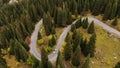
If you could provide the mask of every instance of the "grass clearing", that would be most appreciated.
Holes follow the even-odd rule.
[[[110,36],[108,32],[104,30],[99,26],[95,25],[95,29],[97,37],[96,38],[96,48],[95,57],[93,58],[91,58],[91,63],[92,61],[91,66],[93,68],[113,68],[115,64],[119,61],[120,61],[120,57],[119,59],[120,55],[120,51],[119,53],[120,47],[120,40],[113,36]],[[87,30],[82,29],[84,28],[80,28],[76,30],[81,31],[79,32],[83,34],[84,38],[89,38],[90,36],[91,35],[87,33]]]

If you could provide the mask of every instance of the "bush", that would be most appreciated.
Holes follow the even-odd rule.
[[[71,19],[76,19],[76,16],[74,15],[70,16],[73,18]]]
[[[45,49],[46,52],[48,53],[53,51],[55,49],[53,47],[47,46]]]
[[[44,41],[45,40],[41,39],[36,42],[40,45],[44,43]]]

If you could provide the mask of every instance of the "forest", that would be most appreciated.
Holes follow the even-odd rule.
[[[28,68],[67,68],[64,64],[68,62],[72,67],[73,68],[91,68],[90,65],[90,59],[94,57],[95,57],[96,44],[97,32],[96,34],[95,22],[93,21],[89,23],[88,18],[86,15],[89,11],[93,16],[102,15],[102,20],[105,21],[109,20],[113,20],[114,21],[110,24],[114,26],[120,25],[118,24],[118,20],[120,17],[120,0],[18,0],[18,3],[15,3],[9,4],[9,0],[0,0],[0,68],[10,68],[7,64],[6,60],[5,60],[4,56],[8,54],[9,58],[13,56],[16,58],[17,62],[21,62],[28,66]],[[38,40],[37,44],[41,46],[40,48],[41,60],[41,61],[36,58],[35,56],[30,53],[30,46],[29,46],[31,42],[30,40],[33,32],[37,23],[37,22],[42,19],[43,19],[44,36],[42,32],[38,32],[37,40]],[[71,29],[70,30],[65,38],[64,43],[65,41],[63,48],[65,50],[59,50],[57,56],[55,63],[52,64],[48,57],[49,54],[53,52],[50,51],[54,51],[56,45],[58,41],[56,40],[60,37],[58,36],[57,38],[57,32],[58,34],[57,28],[64,28],[68,26],[71,25]],[[78,30],[79,28],[84,30],[91,36],[88,38],[84,38],[84,32],[83,34],[81,30],[79,32]],[[117,62],[114,66],[114,68],[120,68],[120,62]],[[51,36],[51,39],[44,40],[40,41],[45,37],[48,37]],[[47,43],[45,45],[47,46],[44,46],[43,42]],[[49,51],[45,48],[48,47]],[[73,22],[76,21],[74,25]],[[82,17],[84,17],[85,16],[84,20]]]

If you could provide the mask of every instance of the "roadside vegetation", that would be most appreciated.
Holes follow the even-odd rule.
[[[58,37],[61,32],[58,28],[63,28],[71,24],[74,20],[79,18],[79,21],[75,22],[77,23],[73,25],[72,26],[71,32],[69,32],[66,38],[63,51],[58,53],[58,57],[56,63],[56,68],[64,68],[64,61],[69,61],[67,62],[71,64],[71,67],[83,67],[89,68],[89,66],[90,60],[94,61],[96,66],[100,66],[98,64],[104,63],[103,64],[105,65],[102,66],[108,65],[108,67],[114,67],[117,62],[116,67],[119,67],[119,59],[115,61],[110,57],[114,58],[110,55],[115,53],[115,59],[119,56],[118,52],[120,47],[118,46],[120,45],[118,39],[114,37],[108,36],[109,34],[105,31],[94,26],[94,21],[90,24],[88,24],[88,20],[86,17],[83,21],[80,17],[87,15],[87,12],[90,12],[93,16],[101,15],[102,21],[113,20],[113,21],[109,23],[112,27],[119,28],[120,9],[120,1],[118,0],[19,0],[18,3],[8,4],[7,4],[9,0],[1,0],[0,3],[0,66],[4,68],[10,67],[12,66],[7,66],[6,60],[5,59],[7,58],[2,58],[7,55],[10,59],[12,55],[13,56],[14,56],[17,62],[25,63],[27,65],[32,67],[33,68],[51,68],[53,67],[51,63],[48,58],[48,51],[50,48],[50,53],[53,49],[54,51],[54,46],[56,45]],[[30,41],[30,37],[34,29],[34,25],[41,19],[43,19],[43,23],[42,27],[44,28],[44,34],[40,32],[38,34],[38,40],[36,43],[43,46],[44,45],[48,47],[40,47],[41,59],[41,61],[38,60],[33,56],[29,53],[30,48],[29,47]],[[100,63],[98,58],[97,62],[95,58],[96,58],[100,57],[102,52],[104,52],[101,58],[105,60]],[[86,57],[87,57],[85,63],[81,58],[81,56]],[[96,55],[97,49],[99,53],[99,49],[101,51],[100,53]],[[112,61],[116,62],[114,63],[110,62]],[[77,30],[80,28],[80,31]],[[95,64],[91,64],[91,66],[93,65]],[[115,52],[110,52],[113,51]]]

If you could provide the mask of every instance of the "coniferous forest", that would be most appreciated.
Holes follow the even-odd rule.
[[[103,68],[120,68],[120,51],[119,53],[120,47],[120,0],[18,0],[17,2],[9,3],[10,0],[0,0],[0,68]],[[100,21],[95,19],[100,16],[101,20],[104,25],[99,25]],[[41,21],[42,21],[42,24],[38,27],[37,27]],[[89,13],[91,16],[90,18],[88,15]],[[37,51],[38,53],[34,52]],[[35,45],[33,44],[36,43]],[[36,50],[33,49],[35,48]]]

